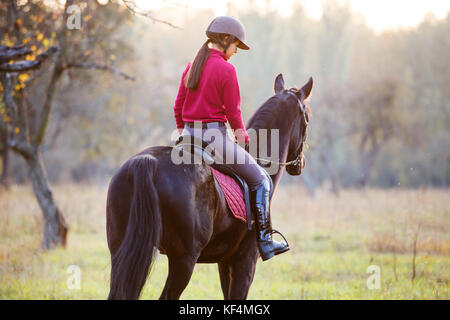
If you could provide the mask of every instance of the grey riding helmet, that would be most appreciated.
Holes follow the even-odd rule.
[[[244,43],[245,39],[245,29],[242,23],[237,19],[233,17],[229,16],[218,16],[211,22],[206,31],[206,35],[210,38],[210,33],[223,33],[232,35],[240,41],[239,45],[237,47],[244,50],[249,50],[250,48]]]

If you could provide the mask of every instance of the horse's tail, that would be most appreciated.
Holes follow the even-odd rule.
[[[162,226],[159,199],[153,180],[154,174],[156,170],[156,159],[150,155],[140,155],[130,160],[128,172],[132,177],[134,184],[133,192],[131,198],[128,222],[124,237],[118,249],[112,254],[111,263],[110,293],[108,299],[138,299],[151,268],[153,258],[160,241]]]

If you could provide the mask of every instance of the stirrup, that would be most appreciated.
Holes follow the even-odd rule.
[[[266,232],[271,235],[274,234],[279,234],[283,239],[287,247],[289,247],[289,244],[286,239],[283,235],[283,234],[278,231],[274,229],[271,229],[273,230]]]

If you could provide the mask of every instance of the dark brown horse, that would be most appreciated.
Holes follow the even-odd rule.
[[[253,280],[256,264],[259,254],[257,248],[255,230],[248,231],[247,224],[232,217],[230,213],[223,193],[216,186],[211,170],[207,164],[174,164],[171,160],[171,146],[153,146],[135,155],[125,162],[111,180],[107,197],[107,237],[111,258],[111,270],[109,299],[138,299],[146,280],[157,248],[167,255],[169,264],[168,276],[160,299],[178,299],[189,282],[196,263],[218,263],[222,290],[225,299],[245,299]],[[308,119],[303,101],[308,98],[312,88],[312,78],[300,89],[293,88],[289,90],[284,89],[284,81],[280,73],[275,80],[275,94],[260,107],[249,121],[248,128],[259,129],[279,129],[279,162],[284,162],[288,173],[292,175],[300,175],[303,161],[297,161],[301,157]],[[275,190],[285,166],[281,165],[277,173],[271,176]]]

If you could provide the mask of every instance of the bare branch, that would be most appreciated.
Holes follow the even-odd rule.
[[[12,46],[14,47],[6,46],[2,45],[1,47],[0,45],[0,63],[8,62],[11,60],[16,60],[22,58],[27,55],[32,53],[32,51],[24,46]]]
[[[37,56],[35,60],[28,60],[15,62],[10,64],[6,63],[0,65],[0,72],[22,72],[31,70],[39,68],[42,62],[46,60],[50,55],[57,51],[56,47],[55,50],[50,50],[53,52],[49,53],[44,53]]]
[[[79,63],[71,63],[65,66],[67,68],[73,68],[90,69],[94,69],[107,71],[111,72],[116,75],[120,76],[128,80],[135,81],[135,78],[115,68],[105,65],[86,63],[81,62]]]
[[[38,130],[35,135],[33,141],[33,145],[37,147],[41,144],[45,136],[49,118],[51,111],[54,97],[56,92],[56,88],[58,81],[62,74],[63,70],[58,63],[54,67],[51,79],[48,86],[46,90],[46,96],[45,101],[42,108],[40,116],[40,122]]]
[[[167,21],[156,18],[151,11],[143,11],[138,8],[134,0],[121,0],[129,11],[136,15],[140,15],[150,19],[154,22],[165,24],[177,29],[182,29],[182,28],[171,23]]]
[[[72,5],[73,0],[67,0],[64,7],[63,16],[63,21],[57,34],[58,39],[61,50],[58,53],[57,57],[52,73],[50,80],[46,89],[45,99],[42,107],[39,119],[39,123],[37,131],[35,135],[32,140],[32,145],[37,148],[42,142],[45,136],[56,90],[57,85],[60,78],[64,70],[63,66],[64,62],[65,54],[67,49],[67,45],[66,38],[67,36],[65,28],[68,16],[68,12],[67,11],[68,7]]]
[[[47,51],[37,56],[35,60],[24,60],[15,62],[11,64],[7,62],[0,64],[0,72],[22,72],[31,70],[39,68],[42,62],[60,50],[56,47],[50,47]],[[0,47],[0,61],[5,59],[8,61],[12,60],[16,60],[21,57],[32,52],[27,47],[7,47],[4,51],[6,55],[3,55]],[[9,55],[9,59],[5,58]],[[12,55],[14,51],[16,54]]]

